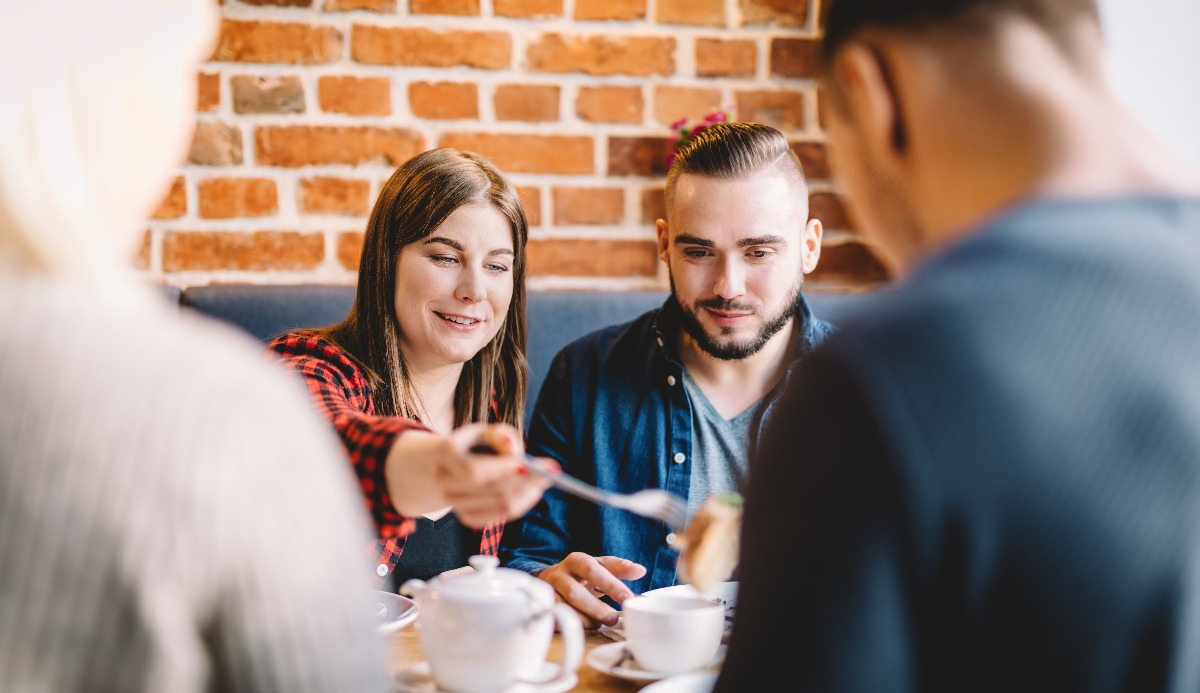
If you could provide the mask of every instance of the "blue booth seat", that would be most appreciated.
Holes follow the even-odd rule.
[[[264,344],[279,334],[296,329],[321,327],[338,322],[346,316],[354,301],[355,287],[342,285],[260,285],[234,284],[195,287],[183,290],[180,305],[237,326]],[[665,291],[530,291],[527,304],[529,383],[527,414],[531,409],[554,355],[569,342],[597,328],[630,320],[644,312],[660,305],[666,297]],[[863,294],[813,294],[807,296],[815,314],[836,324],[840,316],[863,300]]]

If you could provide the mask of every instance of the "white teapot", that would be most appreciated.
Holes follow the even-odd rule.
[[[555,602],[553,587],[524,572],[498,567],[497,557],[478,555],[468,559],[474,573],[437,576],[429,581],[408,580],[401,587],[400,592],[415,599],[419,615],[417,626],[421,643],[438,689],[460,693],[478,693],[503,690],[516,682],[557,687],[574,678],[583,654],[583,626],[572,607]],[[564,642],[562,661],[556,677],[546,660],[556,622]]]

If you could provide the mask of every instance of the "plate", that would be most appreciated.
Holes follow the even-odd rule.
[[[625,680],[642,682],[655,681],[678,675],[661,672],[648,671],[639,667],[637,663],[631,659],[622,660],[625,653],[625,645],[622,641],[598,646],[589,651],[586,657],[587,664],[594,670]],[[706,671],[719,666],[723,660],[726,648],[722,645],[714,658],[702,671]]]
[[[560,676],[561,666],[552,662],[544,662],[537,678],[548,681],[544,683],[533,683],[517,682],[504,689],[501,693],[562,693],[575,687],[578,683],[578,677],[573,672],[561,681],[552,680]],[[422,661],[407,666],[396,672],[393,678],[398,690],[402,693],[443,693],[443,689],[438,688],[432,677],[428,662]]]
[[[652,684],[642,689],[642,693],[711,693],[715,686],[718,678],[718,673],[692,673],[667,678]]]
[[[376,590],[371,590],[370,603],[374,606],[378,620],[377,631],[382,634],[391,633],[412,622],[417,616],[418,609],[416,604],[413,600],[397,594]]]

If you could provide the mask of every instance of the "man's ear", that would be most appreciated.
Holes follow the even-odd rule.
[[[804,229],[803,234],[802,263],[802,272],[807,275],[817,267],[820,258],[823,229],[822,222],[818,219],[814,218],[809,220]]]
[[[666,220],[660,218],[656,220],[656,226],[657,240],[660,259],[665,263],[669,263],[668,253],[669,249],[669,237],[668,228]]]
[[[857,134],[862,137],[876,160],[888,160],[906,155],[908,137],[906,124],[885,53],[859,43],[852,43],[839,50],[833,60],[832,73],[833,80],[840,92],[840,103],[846,119],[854,124]]]

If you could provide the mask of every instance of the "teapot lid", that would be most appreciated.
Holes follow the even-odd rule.
[[[483,555],[475,555],[468,559],[469,566],[474,569],[471,573],[438,576],[431,581],[430,585],[448,597],[477,599],[518,596],[524,599],[532,598],[539,601],[553,602],[553,588],[548,584],[524,572],[507,568],[500,568],[498,557]]]

